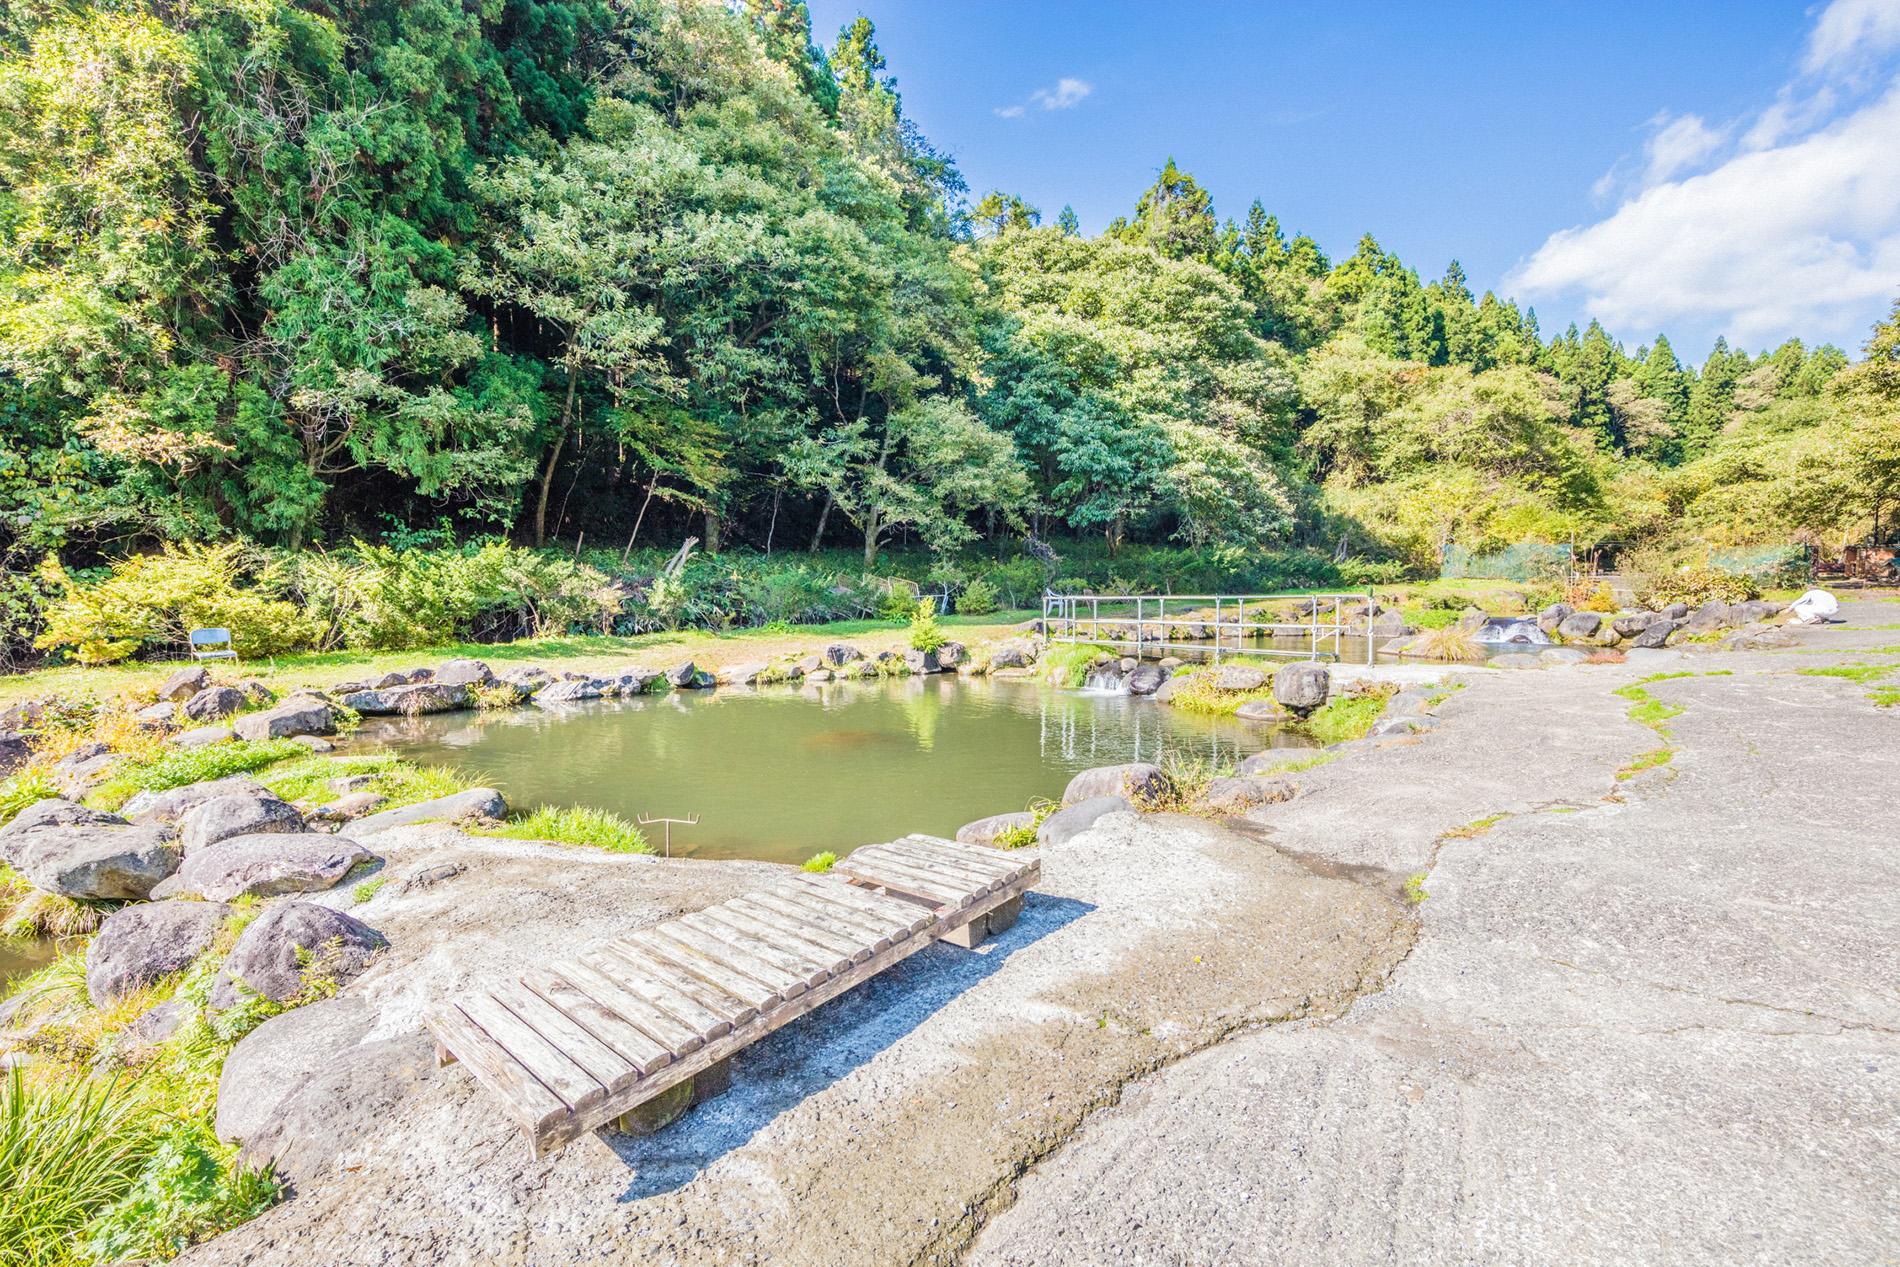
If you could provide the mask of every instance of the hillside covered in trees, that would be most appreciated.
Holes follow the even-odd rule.
[[[710,551],[851,549],[875,572],[883,551],[1008,554],[1026,537],[1114,554],[1131,544],[1304,560],[1289,579],[1434,572],[1449,543],[1480,550],[1521,541],[1659,548],[1885,537],[1900,490],[1900,330],[1883,324],[1858,365],[1836,347],[1714,348],[1697,362],[1659,334],[1540,330],[1534,312],[1469,288],[1456,262],[1430,282],[1368,236],[1338,261],[1255,203],[1231,219],[1170,159],[1127,217],[1093,239],[1002,192],[977,197],[907,117],[867,19],[822,46],[789,0],[540,0],[191,4],[9,7],[0,59],[0,515],[8,568],[25,573],[50,551],[85,566],[172,541],[244,540],[278,551],[506,538],[523,545],[674,547],[690,532]]]

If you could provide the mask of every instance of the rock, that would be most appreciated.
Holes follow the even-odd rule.
[[[1243,776],[1254,776],[1271,773],[1286,765],[1310,757],[1314,750],[1303,748],[1280,748],[1263,750],[1244,759],[1236,767],[1237,774]]]
[[[1045,845],[1060,845],[1093,826],[1098,819],[1109,813],[1134,811],[1132,803],[1120,796],[1095,796],[1059,810],[1043,821],[1037,832],[1038,843]]]
[[[362,817],[385,805],[389,799],[386,795],[370,791],[360,791],[341,796],[337,800],[316,808],[308,817],[319,817],[327,821],[348,821]]]
[[[1540,655],[1528,653],[1511,653],[1491,657],[1486,663],[1490,667],[1502,669],[1524,669],[1545,667]]]
[[[987,846],[994,845],[998,836],[1004,832],[1035,826],[1035,815],[1029,811],[994,815],[966,824],[958,829],[955,838],[958,842]]]
[[[834,667],[843,665],[850,662],[863,659],[863,653],[856,647],[849,644],[831,644],[824,649],[823,656]]]
[[[1323,705],[1330,694],[1330,675],[1325,666],[1310,662],[1299,662],[1280,667],[1275,674],[1273,683],[1275,700],[1288,709],[1297,713],[1309,712]]]
[[[332,778],[325,781],[325,788],[339,795],[345,795],[364,790],[373,786],[379,776],[372,774],[355,774]]]
[[[137,796],[123,808],[133,821],[143,824],[176,824],[188,812],[212,800],[224,797],[273,797],[269,790],[249,776],[241,774],[171,789],[153,794],[150,799],[140,802]]]
[[[177,870],[180,854],[172,847],[170,830],[159,826],[76,825],[40,828],[7,843],[9,863],[37,889],[79,899],[145,900],[155,886]]]
[[[620,696],[632,696],[644,693],[663,678],[661,671],[638,666],[628,666],[607,672],[601,676],[609,694]]]
[[[1424,691],[1414,690],[1406,690],[1389,697],[1381,714],[1386,717],[1404,716],[1419,713],[1430,707],[1430,695]]]
[[[804,657],[797,661],[795,666],[802,675],[810,675],[825,667],[828,663],[824,656],[813,654]]]
[[[280,1179],[303,1186],[325,1172],[336,1155],[373,1139],[378,1129],[417,1088],[440,1075],[435,1062],[434,1040],[428,1032],[415,1032],[375,1042],[361,1042],[337,1052],[283,1099],[247,1140],[241,1159],[248,1166],[270,1166]],[[690,1092],[691,1081],[680,1084]]]
[[[1289,719],[1290,714],[1275,702],[1266,700],[1259,700],[1246,703],[1237,708],[1234,715],[1237,720],[1248,722],[1263,723],[1281,722]]]
[[[1027,666],[1028,661],[1022,646],[1006,645],[993,651],[988,662],[991,670],[1010,668],[1022,668]]]
[[[245,706],[246,700],[245,694],[236,688],[223,686],[212,686],[204,689],[189,698],[182,707],[182,713],[193,721],[209,722],[236,712]]]
[[[929,674],[941,671],[942,666],[935,651],[926,652],[913,648],[904,650],[903,657],[904,663],[912,674]]]
[[[12,821],[0,829],[0,857],[9,857],[11,848],[31,833],[48,828],[92,825],[105,826],[128,826],[128,820],[120,816],[90,808],[70,800],[54,797],[35,801],[19,812]]]
[[[170,702],[162,701],[132,713],[133,720],[147,726],[163,726],[172,723],[178,711],[177,706]]]
[[[1269,679],[1265,671],[1250,665],[1229,664],[1220,666],[1213,671],[1212,684],[1215,689],[1234,692],[1241,692],[1257,690],[1265,686]]]
[[[1382,737],[1393,734],[1409,734],[1433,729],[1437,724],[1435,720],[1421,715],[1400,715],[1379,718],[1368,730],[1368,737]]]
[[[400,715],[411,716],[454,711],[468,707],[471,699],[469,686],[432,682],[341,693],[338,702],[362,715]]]
[[[455,821],[473,818],[500,819],[507,814],[507,804],[499,792],[488,788],[476,788],[417,804],[383,812],[358,821],[347,830],[346,835],[359,840],[388,829],[432,821]]]
[[[169,1038],[188,1021],[196,1016],[198,1009],[187,999],[175,997],[155,1005],[135,1019],[126,1031],[136,1044],[153,1047]],[[184,906],[199,905],[192,903],[168,904]]]
[[[936,654],[939,665],[946,671],[962,664],[968,659],[967,648],[961,642],[947,641],[938,648]]]
[[[219,1083],[215,1122],[216,1134],[226,1143],[241,1143],[253,1135],[268,1122],[278,1107],[318,1070],[359,1044],[373,1026],[367,1004],[361,998],[337,998],[314,1002],[264,1021],[233,1048],[224,1061]]]
[[[234,724],[234,729],[240,738],[253,742],[311,734],[328,734],[334,731],[334,713],[328,702],[308,696],[293,696],[289,700],[266,711],[241,717]]]
[[[1185,673],[1173,673],[1152,693],[1152,698],[1158,702],[1167,703],[1182,689],[1197,678],[1200,674],[1196,671]]]
[[[703,686],[702,679],[709,683],[711,679],[700,671],[693,662],[687,661],[665,671],[663,675],[668,684],[675,689],[694,689]]]
[[[0,731],[0,775],[9,775],[25,765],[31,758],[30,747],[25,737],[13,731]]]
[[[1762,600],[1750,600],[1731,606],[1730,617],[1732,622],[1742,625],[1768,620],[1781,610],[1781,604]]]
[[[1669,636],[1680,627],[1680,622],[1674,618],[1660,617],[1651,622],[1632,639],[1631,646],[1638,649],[1659,648],[1664,646]]]
[[[1082,771],[1073,777],[1065,789],[1061,804],[1068,806],[1093,798],[1108,797],[1112,798],[1127,797],[1137,801],[1152,799],[1165,795],[1172,786],[1168,777],[1158,766],[1148,763],[1129,763],[1094,768]]]
[[[590,678],[576,681],[571,680],[555,682],[541,688],[534,695],[534,702],[539,705],[567,703],[600,698],[604,692],[602,684]]]
[[[1485,611],[1476,607],[1467,607],[1461,613],[1456,623],[1457,628],[1470,632],[1482,627],[1489,618]]]
[[[1044,622],[1041,618],[1033,618],[1019,623],[1014,627],[1017,632],[1041,635],[1046,632]]]
[[[496,679],[487,664],[478,660],[464,658],[449,661],[435,668],[429,680],[435,684],[445,686],[458,686],[489,685]]]
[[[1575,613],[1576,609],[1565,603],[1559,602],[1551,605],[1540,613],[1536,622],[1541,631],[1548,635],[1554,634],[1565,619]]]
[[[1581,663],[1589,658],[1590,653],[1580,648],[1568,647],[1561,647],[1547,649],[1539,653],[1540,660],[1547,664],[1561,667]]]
[[[304,828],[302,816],[293,806],[271,794],[260,795],[224,795],[211,798],[186,811],[178,821],[181,846],[188,857],[211,844],[242,835],[298,833]]]
[[[1159,660],[1158,663],[1163,669],[1172,670],[1186,663],[1178,657],[1168,656]]]
[[[500,680],[509,685],[525,696],[530,696],[558,680],[552,673],[538,666],[525,666],[511,669],[500,675]]]
[[[235,731],[228,727],[218,726],[205,726],[181,732],[170,737],[169,742],[176,747],[188,750],[233,740],[236,738]]]
[[[1153,695],[1168,678],[1167,670],[1155,664],[1140,664],[1125,677],[1124,685],[1130,695]]]
[[[154,889],[154,895],[165,899],[189,893],[217,903],[245,896],[265,897],[288,893],[321,892],[336,886],[356,865],[377,859],[349,837],[312,833],[264,833],[232,837],[188,854],[178,872]]]
[[[1208,809],[1223,813],[1238,813],[1255,805],[1285,801],[1297,795],[1297,786],[1284,779],[1272,779],[1248,776],[1214,778],[1200,798],[1201,804]]]
[[[1766,650],[1783,649],[1800,645],[1797,639],[1779,628],[1769,627],[1755,629],[1745,628],[1725,639],[1720,645],[1727,650]]]
[[[315,754],[327,754],[335,751],[335,744],[314,735],[294,735],[289,737],[290,741],[302,745]]]
[[[1557,633],[1567,639],[1588,639],[1595,636],[1603,622],[1603,618],[1599,613],[1587,611],[1577,611],[1565,618],[1557,627]]]
[[[242,933],[211,992],[209,1004],[218,1010],[234,1005],[239,997],[229,978],[234,977],[254,992],[282,1004],[298,994],[303,987],[305,971],[322,974],[340,983],[359,975],[374,954],[389,944],[381,934],[353,917],[312,903],[293,901],[274,904]]]
[[[77,800],[105,779],[122,758],[101,741],[87,741],[54,764],[49,771],[55,786],[67,799]]]
[[[1658,614],[1650,611],[1640,611],[1617,616],[1611,623],[1612,629],[1619,635],[1626,638],[1632,638],[1641,634],[1649,624],[1660,618]]]
[[[152,984],[166,974],[184,970],[210,945],[233,909],[218,902],[159,902],[131,904],[109,915],[92,938],[86,950],[86,981],[88,993],[95,1007],[102,1007],[138,988]]]
[[[177,670],[157,689],[157,697],[161,700],[182,703],[208,687],[211,682],[211,674],[208,668],[199,663]]]

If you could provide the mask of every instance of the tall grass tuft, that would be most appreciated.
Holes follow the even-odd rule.
[[[1070,646],[1051,646],[1043,653],[1039,665],[1048,683],[1060,689],[1077,689],[1085,684],[1090,667],[1104,649],[1098,646],[1082,644]]]
[[[1243,704],[1274,700],[1271,676],[1266,684],[1253,690],[1233,691],[1218,689],[1213,685],[1214,671],[1200,670],[1176,687],[1168,701],[1174,707],[1183,711],[1210,716],[1233,716]]]
[[[1484,644],[1475,638],[1471,632],[1454,626],[1430,630],[1420,635],[1410,654],[1422,656],[1447,662],[1479,663],[1487,658]]]
[[[611,852],[652,854],[653,850],[638,827],[607,811],[584,807],[562,808],[542,807],[523,817],[499,827],[477,833],[507,838],[599,847]]]
[[[46,770],[38,767],[31,767],[0,783],[0,825],[9,822],[24,809],[40,800],[58,797],[59,791]]]
[[[59,938],[93,934],[116,907],[115,903],[83,901],[35,889],[18,881],[17,875],[0,865],[0,938],[25,938],[47,936]]]
[[[30,1082],[18,1068],[9,1070],[0,1091],[0,1221],[0,1261],[12,1267],[52,1267],[72,1261],[71,1238],[88,1226],[102,1209],[126,1196],[142,1168],[148,1135],[144,1124],[147,1106],[115,1082],[77,1078]]]

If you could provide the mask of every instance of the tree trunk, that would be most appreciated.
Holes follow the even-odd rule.
[[[553,475],[566,438],[566,430],[571,417],[577,389],[578,371],[571,368],[567,391],[561,418],[560,428],[541,481],[536,513],[535,530],[535,544],[538,549],[545,545],[547,511]]]
[[[765,550],[767,558],[771,557],[777,515],[779,511],[782,490],[775,488],[771,515],[768,526],[768,532],[765,545]]]
[[[869,575],[875,563],[879,547],[878,539],[881,534],[880,513],[878,507],[872,507],[867,515],[864,549],[863,570],[865,574]]]
[[[816,553],[819,549],[824,535],[829,514],[835,501],[835,495],[828,489],[826,501],[810,546],[808,553]]]
[[[720,550],[721,517],[717,510],[709,508],[704,513],[706,526],[705,545],[705,553],[712,555],[718,554]]]

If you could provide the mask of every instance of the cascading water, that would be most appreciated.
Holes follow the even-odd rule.
[[[1088,692],[1103,694],[1126,694],[1125,676],[1122,672],[1118,662],[1111,661],[1090,669],[1085,678],[1083,689]]]
[[[1549,639],[1535,622],[1502,617],[1491,617],[1483,625],[1473,632],[1474,639],[1480,642],[1540,645],[1549,645]]]

